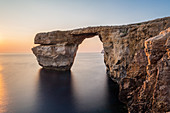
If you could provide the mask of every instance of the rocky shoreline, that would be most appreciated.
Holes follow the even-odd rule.
[[[166,112],[170,111],[170,47],[170,17],[167,17],[158,19],[141,23],[127,25],[117,26],[108,26],[90,27],[72,30],[66,31],[54,31],[46,33],[38,33],[35,38],[34,43],[40,45],[31,49],[37,58],[39,64],[43,67],[49,69],[53,69],[61,71],[70,70],[75,58],[78,47],[82,42],[85,38],[91,38],[98,35],[100,39],[103,44],[104,52],[104,61],[106,65],[108,75],[115,81],[119,84],[119,97],[122,102],[126,103],[129,112],[133,113],[144,112],[148,113],[153,112]]]

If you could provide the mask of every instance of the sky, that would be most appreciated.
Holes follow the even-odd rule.
[[[67,30],[85,27],[92,26],[117,25],[128,24],[150,20],[158,18],[170,16],[170,0],[0,0],[0,53],[30,53],[33,46],[37,46],[33,43],[36,33],[45,32],[57,30]],[[85,39],[83,43],[79,46],[79,52],[98,52],[102,50],[102,44],[97,36],[90,39]]]

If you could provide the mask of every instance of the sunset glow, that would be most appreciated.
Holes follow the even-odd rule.
[[[0,113],[5,113],[6,111],[6,107],[8,103],[7,102],[7,93],[5,88],[5,84],[3,80],[3,76],[2,75],[0,71],[0,73]],[[2,71],[2,67],[0,64],[0,70],[1,72]]]
[[[3,69],[3,68],[0,64],[0,73]]]
[[[118,25],[134,23],[153,19],[162,17],[169,16],[169,11],[170,9],[169,4],[169,0],[165,0],[162,2],[158,0],[154,1],[154,6],[152,1],[144,0],[138,1],[116,0],[118,1],[112,0],[92,0],[94,1],[88,0],[55,0],[9,0],[0,0],[0,12],[1,16],[0,21],[0,53],[6,53],[27,52],[31,53],[31,49],[34,45],[33,43],[36,33],[42,32],[46,32],[58,30],[67,30],[74,29],[91,26],[97,26]],[[88,41],[86,42],[94,44],[87,44],[85,41],[86,46],[81,44],[79,52],[87,51],[88,52],[93,51],[97,51],[95,52],[101,51],[101,44],[97,48],[97,42],[93,40],[92,42]],[[93,47],[89,46],[87,45],[93,45]]]
[[[85,39],[79,46],[78,51],[79,52],[101,52],[103,48],[103,45],[98,36],[96,36],[94,37]]]
[[[158,113],[156,112],[170,113],[170,75],[170,52],[169,54],[170,46],[170,0],[0,0],[0,113],[150,113]]]

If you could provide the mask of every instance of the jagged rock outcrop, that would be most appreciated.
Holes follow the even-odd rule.
[[[170,28],[166,29],[168,30],[163,31],[158,35],[145,41],[146,53],[147,59],[148,57],[147,73],[147,77],[145,81],[139,94],[142,96],[142,101],[141,99],[137,100],[143,102],[147,102],[147,100],[149,100],[147,104],[145,109],[150,109],[150,112],[154,112],[153,111],[157,113],[160,112],[170,111],[170,45]]]
[[[115,81],[120,85],[120,91],[119,93],[121,101],[127,104],[129,112],[158,112],[156,111],[162,112],[169,111],[169,101],[167,96],[167,92],[163,92],[168,88],[169,90],[168,81],[164,82],[168,78],[169,72],[169,50],[168,48],[170,44],[169,38],[165,39],[160,37],[169,37],[169,35],[164,36],[168,31],[168,30],[163,33],[159,35],[160,32],[170,27],[170,17],[165,17],[167,18],[163,18],[141,23],[128,25],[118,26],[109,26],[91,27],[85,28],[66,31],[56,31],[45,33],[38,33],[35,38],[35,44],[40,44],[39,46],[32,48],[33,52],[36,56],[39,64],[45,68],[49,68],[59,70],[69,70],[73,64],[77,49],[79,44],[86,38],[90,38],[98,35],[103,44],[104,52],[104,61],[106,65],[108,75]],[[156,41],[155,36],[162,38],[158,41]],[[157,90],[157,89],[161,88],[161,91]],[[168,107],[161,107],[165,105]],[[164,46],[165,42],[167,46]],[[159,46],[157,49],[157,44]],[[151,39],[151,37],[155,37]]]
[[[170,111],[170,80],[170,56],[169,52],[170,48],[170,40],[169,42],[170,36],[170,27],[166,30],[161,32],[160,34],[145,41],[145,48],[136,54],[135,53],[134,59],[132,63],[135,67],[131,68],[130,66],[130,72],[128,69],[127,72],[128,72],[126,77],[125,78],[121,80],[120,85],[120,97],[119,95],[120,100],[126,103],[130,112],[135,113],[139,112],[144,113],[142,112],[151,113],[151,112],[158,113],[163,113],[169,111]],[[134,73],[136,73],[132,76],[130,75],[131,71]]]

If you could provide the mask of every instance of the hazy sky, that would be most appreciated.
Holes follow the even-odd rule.
[[[145,21],[162,17],[170,16],[170,0],[0,0],[0,53],[5,52],[31,52],[30,49],[34,46],[33,41],[35,34],[39,32],[44,32],[56,30],[65,30],[82,27],[102,25],[113,25],[126,24]],[[102,47],[100,42],[97,37],[93,39],[89,39],[85,40],[81,46],[80,51],[101,51]]]

